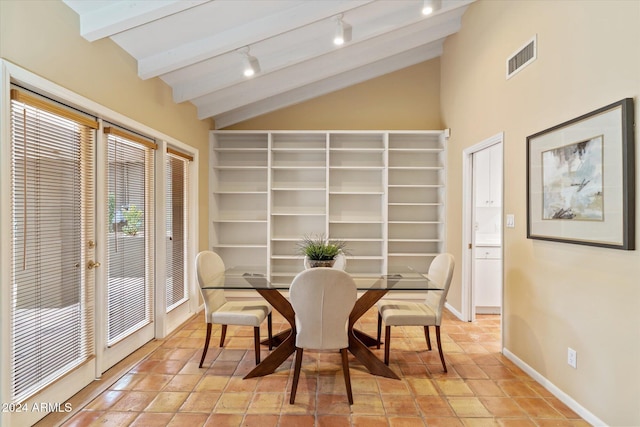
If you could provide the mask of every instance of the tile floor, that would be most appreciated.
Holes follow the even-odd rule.
[[[500,354],[500,321],[498,316],[481,315],[475,323],[462,322],[446,312],[442,340],[449,373],[443,373],[434,339],[433,351],[427,351],[422,327],[392,327],[391,367],[402,379],[394,380],[371,375],[350,355],[354,405],[348,405],[338,352],[332,353],[306,352],[295,404],[289,404],[293,356],[273,374],[261,378],[244,380],[243,376],[254,366],[252,328],[229,327],[225,349],[218,349],[215,334],[219,337],[220,327],[214,326],[214,336],[203,368],[198,368],[205,332],[203,314],[197,315],[166,340],[156,342],[156,348],[62,425],[66,427],[95,425],[106,426],[213,426],[217,427],[234,426],[331,426],[403,427],[426,426],[564,426],[585,427],[590,425]],[[376,326],[376,313],[373,309],[360,320],[359,328],[374,335]],[[285,328],[284,320],[274,312],[274,332]],[[383,349],[374,351],[382,359]],[[266,337],[266,321],[262,333]]]

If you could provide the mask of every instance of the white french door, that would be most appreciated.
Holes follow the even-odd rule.
[[[2,421],[9,425],[30,425],[47,413],[40,409],[42,404],[65,409],[67,399],[95,378],[94,298],[95,213],[94,163],[97,122],[94,118],[86,116],[24,90],[11,89],[11,216],[12,222],[10,299],[2,301],[3,310],[9,310],[10,328],[9,361],[10,375],[8,399],[3,396],[3,404],[13,405],[2,411]]]
[[[104,310],[101,315],[102,335],[100,366],[102,373],[153,338],[154,305],[153,301],[155,272],[154,267],[154,231],[155,225],[154,202],[154,155],[157,145],[151,140],[113,126],[107,126],[104,131],[104,146],[101,150],[102,161],[105,166],[106,201],[107,209],[105,245],[106,252],[102,258],[104,267],[102,272]]]
[[[198,299],[193,297],[193,254],[196,248],[193,216],[197,206],[197,162],[184,153],[160,154],[154,140],[140,134],[155,135],[164,150],[169,143],[197,157],[190,147],[102,107],[0,59],[0,266],[0,401],[4,404],[0,416],[0,426],[32,425],[51,411],[69,411],[68,399],[94,380],[109,368],[157,336],[162,337],[198,310]],[[138,132],[102,123],[115,115],[114,120]],[[103,119],[81,111],[93,111]],[[26,89],[42,90],[43,96]],[[172,264],[165,270],[166,261]]]
[[[189,167],[192,157],[174,149],[168,149],[165,166],[166,188],[165,196],[166,246],[166,275],[165,279],[166,295],[165,308],[167,330],[172,330],[190,314],[191,308],[188,303],[190,295],[189,282],[189,244],[188,246],[190,228]]]

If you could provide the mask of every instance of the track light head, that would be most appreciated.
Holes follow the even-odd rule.
[[[342,21],[342,15],[336,16],[336,28],[333,41],[334,45],[340,46],[347,42],[351,41],[352,29],[350,25]]]
[[[260,66],[257,58],[247,54],[247,55],[244,59],[244,69],[243,73],[245,77],[251,77],[256,74],[260,72]]]
[[[429,15],[440,8],[440,1],[438,0],[424,0],[424,2],[422,10],[422,14],[425,15]]]
[[[249,51],[249,47],[247,47],[237,51],[243,55],[243,73],[245,77],[251,77],[260,72],[261,70],[258,60],[254,56],[250,55]]]

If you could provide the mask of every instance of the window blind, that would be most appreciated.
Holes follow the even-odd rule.
[[[184,159],[188,161],[192,161],[194,160],[193,156],[190,155],[174,149],[170,147],[167,148],[167,153]]]
[[[166,207],[167,231],[167,249],[166,306],[167,312],[188,300],[188,289],[186,277],[187,242],[188,220],[189,216],[187,195],[188,183],[188,157],[168,152],[166,167],[167,186]]]
[[[11,392],[13,402],[22,402],[93,356],[94,336],[94,274],[83,266],[93,257],[93,246],[85,244],[94,236],[94,174],[93,167],[96,120],[50,101],[13,88],[11,94],[12,217],[13,221],[12,239],[11,308]]]
[[[107,168],[108,224],[107,303],[108,320],[107,325],[107,345],[111,346],[153,321],[153,294],[154,266],[153,262],[154,222],[153,181],[154,177],[153,156],[156,144],[150,140],[114,127],[106,127],[105,131],[107,144]]]

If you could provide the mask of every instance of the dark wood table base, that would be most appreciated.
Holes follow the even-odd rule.
[[[376,375],[394,379],[400,379],[392,370],[373,354],[369,348],[367,348],[378,344],[377,338],[372,337],[359,330],[353,328],[355,323],[378,301],[388,292],[385,288],[380,290],[367,290],[357,301],[350,315],[348,328],[349,338],[349,350],[356,358],[360,362],[368,369],[370,373]]]
[[[258,293],[276,309],[287,321],[290,324],[291,328],[272,337],[272,343],[278,346],[266,358],[244,377],[245,379],[263,376],[273,373],[295,350],[295,337],[296,333],[295,324],[295,313],[290,303],[278,290],[272,289],[256,289]]]
[[[374,355],[372,351],[368,348],[378,344],[377,339],[354,328],[355,323],[378,301],[388,292],[385,288],[380,290],[368,290],[357,300],[349,318],[348,330],[349,338],[349,350],[372,374],[395,379],[400,379],[390,368]],[[266,358],[243,378],[252,378],[267,375],[272,373],[295,352],[295,313],[289,301],[277,289],[256,289],[287,321],[291,325],[290,329],[273,336],[271,343],[278,347],[269,354]],[[264,340],[263,344],[268,344],[268,340]]]

